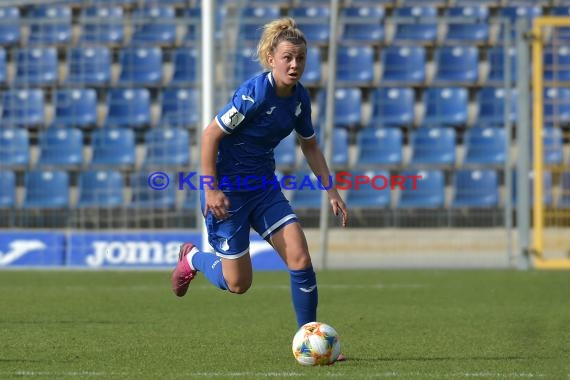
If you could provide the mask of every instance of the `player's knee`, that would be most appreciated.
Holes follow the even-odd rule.
[[[312,264],[311,259],[309,254],[308,253],[306,254],[300,255],[288,261],[288,269],[293,270],[302,270],[308,268],[313,265]]]
[[[247,292],[247,291],[251,286],[252,281],[235,281],[231,282],[228,282],[228,290],[232,293],[239,294],[243,294]]]

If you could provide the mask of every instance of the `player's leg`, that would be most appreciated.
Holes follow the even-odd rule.
[[[272,234],[269,240],[275,249],[286,264],[289,270],[292,301],[295,310],[298,327],[310,322],[318,320],[316,316],[318,300],[318,293],[316,277],[311,261],[305,236],[298,222],[294,222],[284,226]]]
[[[289,269],[292,299],[299,327],[308,322],[315,321],[318,298],[318,293],[316,283],[316,277],[312,265],[305,236],[299,225],[297,217],[287,200],[279,189],[267,189],[262,200],[252,213],[251,224],[254,229],[275,248]]]

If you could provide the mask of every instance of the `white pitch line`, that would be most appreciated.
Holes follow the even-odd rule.
[[[488,378],[492,379],[499,378],[543,378],[551,375],[542,373],[520,372],[522,373],[513,372],[509,373],[493,372],[467,372],[445,373],[405,372],[387,372],[360,374],[341,372],[337,372],[332,369],[324,373],[276,372],[188,372],[178,374],[185,377],[210,378],[249,378],[253,377],[270,378],[295,377],[328,378],[332,377],[349,378],[398,378],[402,377],[409,378],[434,378],[438,379],[445,378]],[[0,375],[36,377],[47,377],[49,378],[67,376],[65,377],[124,377],[130,373],[121,373],[90,371],[28,371],[22,370],[11,372],[0,372]]]

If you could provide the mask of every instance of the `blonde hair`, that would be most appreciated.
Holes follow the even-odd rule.
[[[257,57],[264,69],[269,70],[271,69],[268,61],[268,57],[274,50],[280,42],[285,41],[298,45],[302,44],[307,45],[306,39],[302,31],[297,26],[296,22],[291,17],[285,17],[270,22],[264,25],[263,32],[257,47]]]

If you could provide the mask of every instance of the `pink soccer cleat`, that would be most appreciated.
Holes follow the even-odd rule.
[[[178,263],[175,269],[172,274],[172,289],[176,296],[181,297],[185,295],[188,289],[190,283],[196,275],[197,271],[192,269],[186,259],[186,255],[195,247],[193,243],[183,243],[180,248]]]
[[[343,361],[346,361],[347,360],[344,354],[340,353],[337,359],[335,360],[341,362]]]

